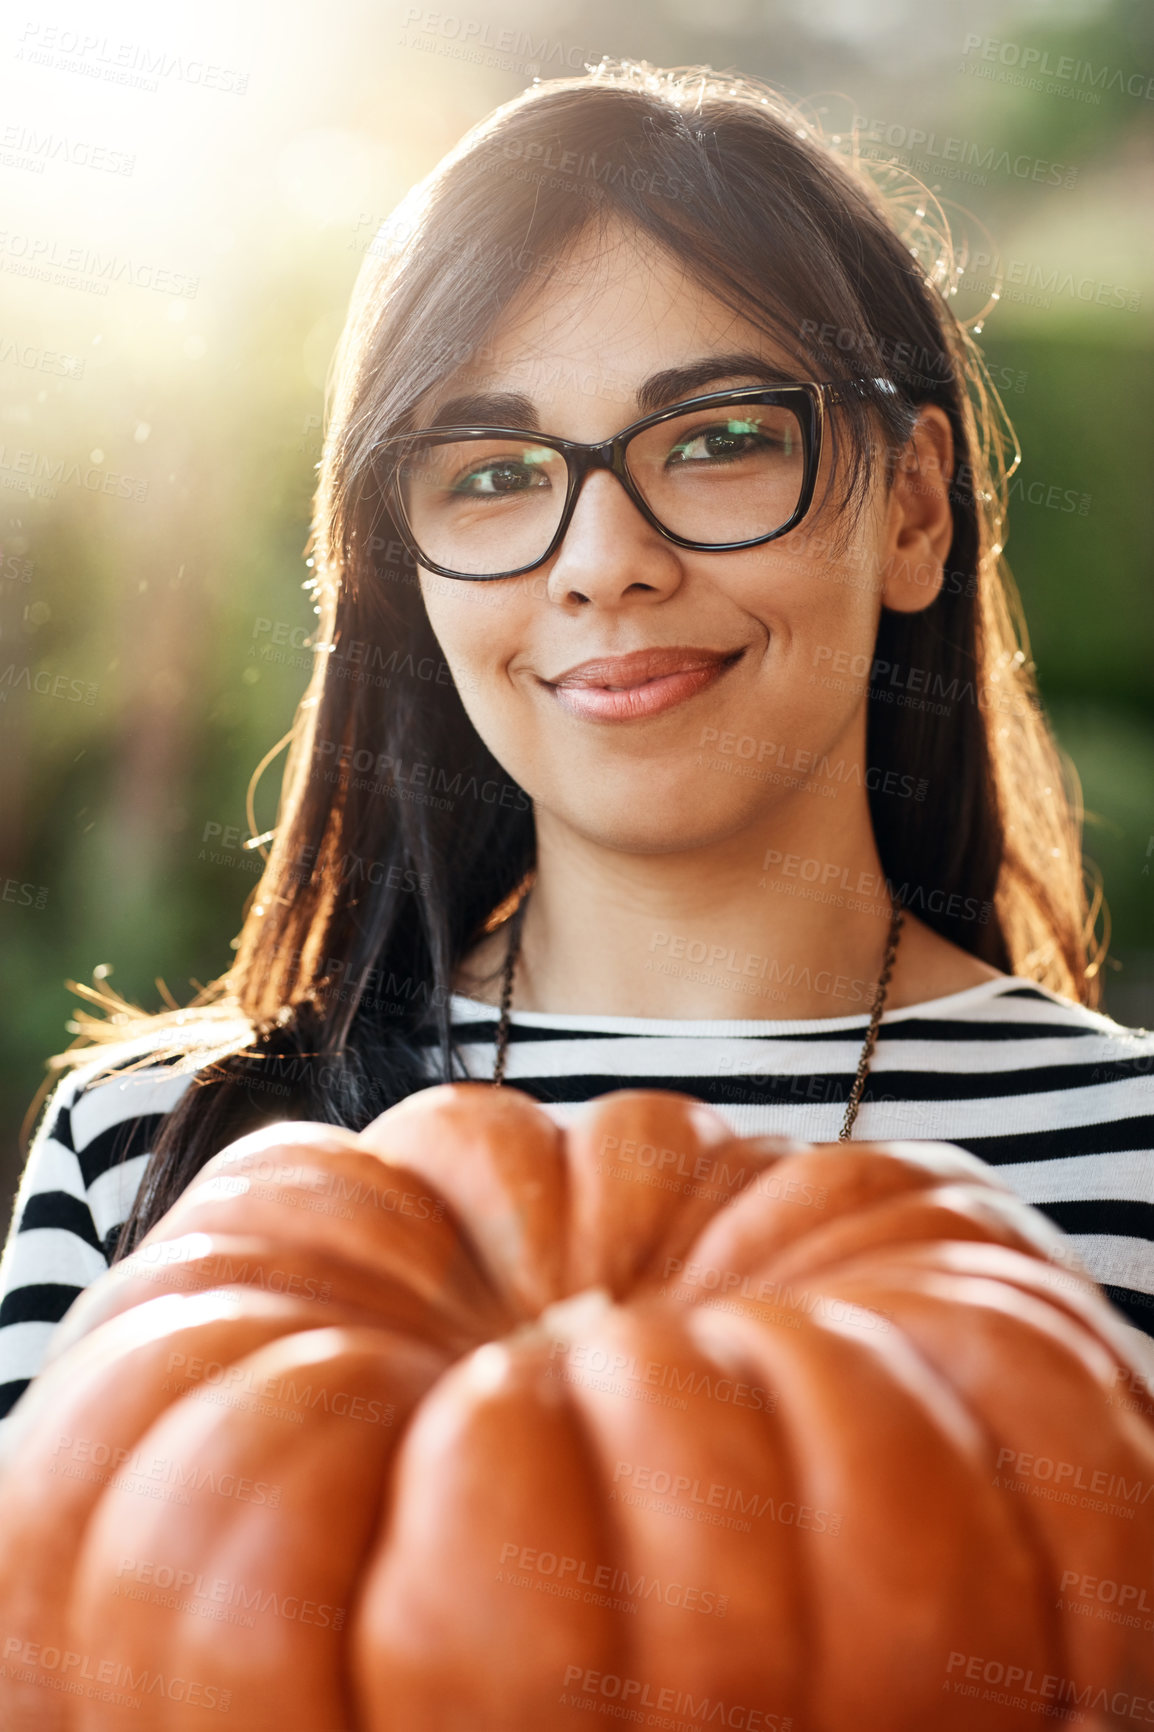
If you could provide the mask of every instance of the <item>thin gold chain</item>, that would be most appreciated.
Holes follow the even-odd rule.
[[[879,1026],[890,981],[904,917],[899,902],[893,901],[885,955],[868,1026],[847,1106],[845,1118],[838,1137],[839,1143],[849,1140],[872,1059]]]
[[[885,955],[871,1011],[869,1023],[847,1104],[845,1116],[837,1141],[842,1142],[850,1140],[873,1055],[904,918],[900,903],[893,901]],[[498,1087],[503,1083],[506,1065],[515,967],[520,950],[522,926],[529,896],[525,893],[510,920],[510,931],[503,971],[493,1084]]]
[[[494,1086],[500,1086],[503,1081],[506,1062],[515,964],[520,951],[521,931],[529,897],[527,891],[519,903],[510,920],[510,934],[503,969],[500,1011],[496,1043],[496,1059],[492,1081]]]

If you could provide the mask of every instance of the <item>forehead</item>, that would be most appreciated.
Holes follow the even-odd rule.
[[[445,419],[444,410],[453,404],[504,393],[517,396],[533,406],[535,424],[577,437],[598,438],[633,415],[726,382],[762,382],[799,377],[796,363],[760,326],[738,313],[690,274],[683,263],[644,233],[615,220],[602,232],[590,224],[562,254],[529,277],[501,319],[473,355],[427,395],[422,417]],[[493,419],[471,414],[464,419]]]

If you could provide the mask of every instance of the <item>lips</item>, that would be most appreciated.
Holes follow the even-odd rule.
[[[716,683],[743,656],[744,650],[722,651],[685,646],[673,648],[642,650],[624,656],[591,660],[570,669],[556,680],[545,682],[557,702],[571,714],[590,721],[619,722],[638,720],[672,709]]]
[[[595,659],[577,665],[548,683],[557,688],[595,688],[605,690],[629,690],[673,674],[712,669],[739,656],[743,651],[718,651],[704,648],[674,647],[639,650],[623,656]]]

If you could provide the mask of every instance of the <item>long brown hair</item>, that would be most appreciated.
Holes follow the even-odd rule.
[[[109,992],[79,988],[107,1014],[83,1018],[87,1045],[54,1059],[56,1066],[90,1057],[91,1042],[146,1036],[148,1056],[182,1055],[198,1075],[164,1123],[116,1254],[125,1255],[215,1152],[245,1130],[286,1115],[357,1127],[430,1080],[429,1048],[443,1078],[464,1074],[450,1036],[449,998],[458,963],[509,908],[534,865],[533,808],[477,736],[444,664],[380,484],[377,441],[413,426],[414,404],[483,345],[516,293],[547,276],[588,223],[618,217],[675,255],[715,295],[776,338],[808,377],[879,378],[897,389],[868,388],[842,415],[844,512],[862,499],[882,452],[906,441],[920,403],[939,403],[951,422],[957,462],[951,492],[955,529],[941,594],[921,613],[881,612],[874,668],[918,670],[917,689],[945,700],[916,709],[869,682],[869,763],[926,781],[929,803],[869,793],[873,826],[885,874],[927,924],[984,961],[1095,1005],[1100,957],[1086,956],[1100,897],[1088,908],[1081,862],[1078,781],[1054,742],[1039,703],[1019,605],[1004,562],[1007,426],[974,340],[953,313],[954,260],[943,224],[923,188],[884,192],[862,162],[824,141],[807,118],[758,80],[608,61],[590,74],[537,84],[481,122],[401,205],[364,262],[330,379],[324,449],[307,552],[319,615],[315,670],[292,727],[275,833],[229,969],[184,1008],[149,1016]]]

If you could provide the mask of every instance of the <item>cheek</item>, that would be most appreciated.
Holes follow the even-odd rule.
[[[516,689],[510,671],[523,657],[531,636],[528,616],[534,606],[527,579],[519,592],[494,584],[464,584],[422,573],[421,589],[430,623],[469,719],[495,755],[501,756],[502,736],[515,722]]]
[[[514,608],[509,605],[509,598],[500,594],[494,585],[459,583],[422,572],[421,591],[431,628],[452,671],[495,669],[515,651],[517,624]]]
[[[830,530],[817,525],[812,533],[784,539],[779,548],[771,544],[758,571],[752,572],[742,586],[742,603],[750,612],[798,643],[843,644],[852,640],[859,649],[863,640],[874,636],[884,575],[878,538],[867,532],[837,538]]]
[[[729,596],[747,617],[757,622],[771,641],[774,661],[806,662],[824,648],[852,643],[857,650],[875,635],[881,582],[868,544],[855,540],[848,547],[835,543],[828,535],[815,534],[808,541],[784,542],[743,556],[748,562],[730,574],[726,586]]]

